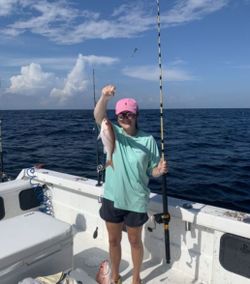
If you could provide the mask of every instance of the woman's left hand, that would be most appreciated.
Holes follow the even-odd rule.
[[[161,159],[157,167],[159,174],[160,175],[166,174],[168,171],[168,165],[166,161],[166,160]]]

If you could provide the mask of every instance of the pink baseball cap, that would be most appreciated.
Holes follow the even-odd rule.
[[[136,114],[137,114],[138,110],[138,106],[137,101],[131,98],[125,98],[120,100],[116,103],[115,111],[116,115],[117,115],[123,112],[130,112]]]

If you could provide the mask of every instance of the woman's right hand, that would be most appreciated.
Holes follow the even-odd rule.
[[[97,123],[97,124],[101,125],[103,118],[108,116],[107,115],[106,111],[108,100],[113,96],[114,96],[116,88],[114,85],[107,85],[103,87],[101,96],[96,105],[94,111],[94,116]]]
[[[107,85],[103,87],[102,92],[102,96],[107,99],[109,99],[113,96],[114,96],[116,89],[117,88],[113,85]]]

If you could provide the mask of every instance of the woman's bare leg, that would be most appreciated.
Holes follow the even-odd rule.
[[[119,268],[121,260],[121,243],[122,233],[123,223],[114,223],[106,222],[107,232],[108,230],[109,242],[109,249],[111,264],[111,268],[112,272],[111,275],[111,279],[115,281],[119,278]]]
[[[133,267],[133,284],[139,284],[140,282],[140,272],[143,259],[143,245],[141,237],[142,231],[142,226],[140,227],[128,227],[127,225],[127,228],[128,236],[131,247],[131,252],[134,269]]]

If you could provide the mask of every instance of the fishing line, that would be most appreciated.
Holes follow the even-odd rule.
[[[165,153],[164,144],[164,133],[163,104],[163,92],[162,59],[161,47],[160,18],[160,5],[159,0],[155,0],[157,1],[157,19],[158,41],[158,58],[159,70],[160,102],[160,127],[161,149],[161,156],[162,160],[165,160],[165,158],[164,151]],[[165,239],[165,246],[166,262],[170,264],[170,250],[169,229],[169,224],[170,216],[168,210],[168,198],[167,193],[166,174],[162,174],[162,193],[163,209],[163,213],[161,217],[160,223],[164,223],[163,224]]]

